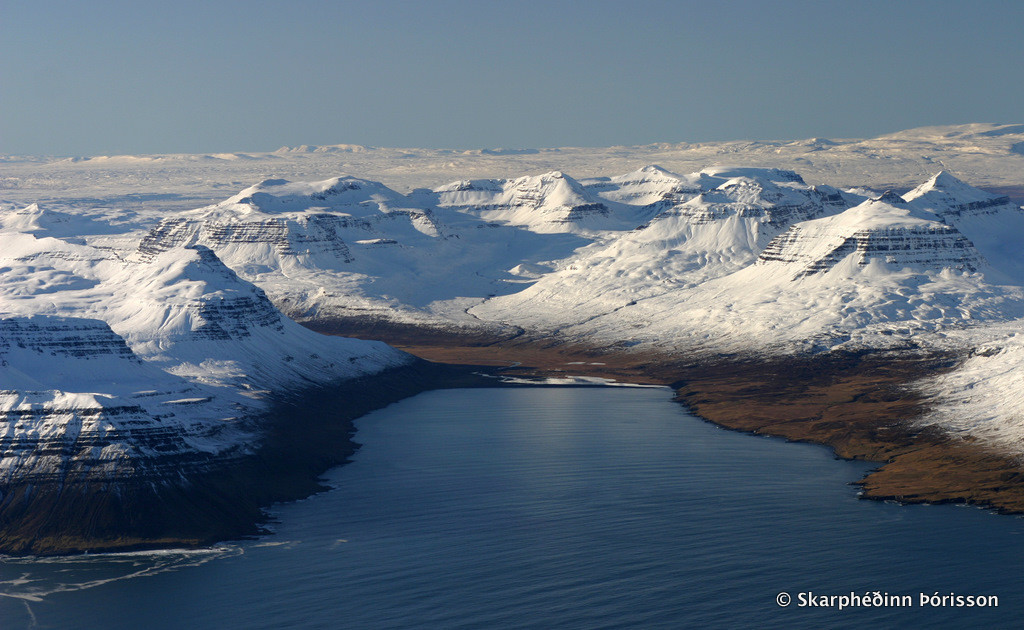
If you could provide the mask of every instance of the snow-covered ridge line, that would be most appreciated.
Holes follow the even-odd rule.
[[[260,289],[243,280],[221,262],[213,251],[198,244],[166,251],[145,262],[131,262],[94,247],[17,231],[27,226],[6,224],[0,234],[0,364],[5,386],[0,401],[0,484],[55,483],[113,480],[173,480],[250,453],[261,432],[255,421],[268,407],[267,392],[280,393],[377,372],[410,362],[410,357],[376,342],[322,337],[283,317]]]
[[[809,312],[810,316],[775,341],[784,345],[812,336],[862,343],[868,324],[909,321],[913,330],[935,330],[956,322],[1014,317],[1024,273],[1005,250],[1000,250],[977,221],[996,221],[1018,230],[1022,212],[1003,197],[990,195],[942,172],[903,198],[890,193],[871,199],[859,192],[807,185],[798,173],[781,168],[715,167],[682,176],[652,165],[629,174],[580,182],[561,172],[503,180],[461,181],[404,196],[375,182],[345,176],[311,183],[266,180],[216,204],[164,220],[144,237],[134,257],[143,260],[187,243],[208,246],[245,278],[256,283],[292,315],[314,322],[356,316],[444,326],[515,326],[620,340],[630,328],[672,327],[672,337],[681,330],[680,318],[649,315],[708,301],[702,293],[736,294],[723,321],[743,316],[755,324],[742,330],[705,321],[680,337],[686,345],[696,331],[709,343],[753,343],[748,333]],[[768,306],[793,297],[812,301],[791,311]],[[827,306],[834,291],[853,294],[841,308]],[[816,287],[791,280],[823,274]]]

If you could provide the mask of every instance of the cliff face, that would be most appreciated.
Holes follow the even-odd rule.
[[[971,241],[955,228],[942,222],[938,216],[915,211],[896,196],[870,201],[834,217],[794,225],[767,245],[758,258],[758,264],[778,263],[787,266],[787,273],[793,273],[794,277],[830,271],[845,260],[862,267],[874,261],[899,269],[904,267],[939,270],[976,271],[983,266],[984,260]]]
[[[231,400],[215,399],[215,393],[150,366],[136,356],[122,339],[103,321],[76,318],[37,316],[0,318],[0,354],[5,388],[0,394],[0,484],[63,484],[70,481],[161,480],[193,471],[212,455],[228,450],[251,438],[251,431],[235,415],[237,411]]]
[[[225,388],[210,387],[170,373],[137,356],[104,320],[38,315],[0,318],[0,371],[4,376],[4,390],[0,392],[0,548],[6,553],[70,553],[88,550],[194,544],[213,531],[241,533],[239,515],[252,521],[253,509],[212,497],[201,487],[203,480],[231,469],[253,455],[263,430],[260,425],[261,404]]]
[[[346,233],[360,233],[367,238],[375,236],[372,225],[366,220],[326,215],[298,216],[292,219],[270,218],[259,220],[210,220],[166,219],[150,231],[140,243],[138,251],[142,260],[148,260],[161,253],[177,247],[200,244],[219,250],[248,246],[252,249],[261,249],[268,255],[283,257],[303,255],[321,257],[336,263],[348,263],[354,261],[350,249],[342,237]]]
[[[269,429],[270,392],[298,391],[369,375],[411,363],[411,358],[380,343],[321,337],[284,318],[260,289],[241,279],[208,248],[198,245],[168,249],[145,262],[128,262],[92,247],[0,230],[0,264],[6,271],[0,279],[0,478],[0,548],[12,552],[46,552],[129,547],[136,544],[189,544],[217,531],[224,535],[251,530],[264,500],[258,492],[237,500],[221,496],[225,489],[207,485],[233,476],[260,454]]]

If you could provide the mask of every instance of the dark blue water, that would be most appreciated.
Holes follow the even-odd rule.
[[[433,391],[372,414],[358,421],[361,449],[352,463],[328,474],[335,490],[276,510],[280,521],[274,536],[198,552],[95,556],[43,561],[5,560],[0,569],[0,628],[628,628],[739,627],[802,628],[905,625],[937,627],[1015,627],[1024,609],[1024,520],[953,506],[902,506],[857,500],[854,482],[868,467],[834,459],[826,449],[724,431],[685,414],[664,389],[531,389]],[[849,594],[876,591],[914,596],[912,608],[813,609],[776,605],[777,593]],[[998,595],[999,608],[918,608],[919,592]]]

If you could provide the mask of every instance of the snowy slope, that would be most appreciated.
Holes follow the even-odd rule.
[[[941,217],[942,221],[952,226],[969,238],[981,254],[997,269],[1009,275],[1012,282],[1024,283],[1024,261],[1019,244],[1024,237],[1024,211],[1006,196],[993,194],[968,185],[944,170],[903,196],[912,205],[934,213]]]
[[[255,420],[269,405],[267,394],[373,373],[409,362],[409,357],[380,343],[319,336],[282,317],[259,289],[242,280],[202,246],[167,251],[147,263],[129,263],[106,251],[53,238],[2,230],[0,236],[0,369],[5,374],[0,403],[5,440],[0,441],[0,481],[52,480],[72,475],[95,479],[130,478],[135,480],[190,473],[215,460],[222,463],[249,451],[260,432]]]
[[[84,235],[120,234],[124,230],[105,222],[72,213],[41,207],[34,203],[22,209],[0,213],[0,231],[18,232],[66,239],[82,243]]]
[[[164,251],[191,244],[207,246],[242,277],[259,285],[291,316],[303,320],[372,315],[380,318],[449,322],[465,308],[462,302],[475,303],[491,295],[519,290],[523,281],[549,269],[545,261],[561,258],[588,241],[570,234],[538,234],[522,228],[498,225],[464,213],[433,205],[437,199],[431,192],[405,197],[377,183],[348,177],[310,183],[269,180],[249,188],[223,202],[161,221],[142,239],[134,259],[149,260]],[[474,322],[463,313],[459,321]]]
[[[1024,315],[1024,290],[1017,284],[1003,282],[1007,276],[991,266],[965,236],[933,214],[915,208],[890,194],[837,214],[795,224],[765,247],[755,264],[695,286],[645,299],[565,331],[580,337],[597,336],[611,343],[660,344],[734,352],[755,349],[779,351],[814,350],[842,347],[903,345],[927,341],[920,333],[940,333],[990,321],[1005,321]]]
[[[809,187],[795,173],[773,169],[708,169],[684,176],[674,175],[656,167],[650,167],[597,185],[603,195],[613,195],[637,203],[650,210],[649,221],[633,230],[615,234],[582,249],[561,263],[557,272],[547,275],[523,292],[491,300],[469,312],[484,319],[500,319],[545,328],[576,324],[632,305],[636,301],[688,289],[751,265],[768,242],[793,222],[835,213],[847,207],[848,199],[833,189]]]
[[[1007,449],[1018,458],[1024,451],[1024,340],[1021,332],[1024,328],[1024,320],[1016,320],[1003,325],[997,324],[974,331],[961,341],[970,351],[966,359],[954,370],[939,377],[926,378],[914,385],[930,400],[930,412],[921,420],[921,424],[937,426],[956,435]]]
[[[592,194],[578,181],[558,170],[536,176],[527,176],[509,180],[492,180],[460,181],[435,189],[440,207],[460,210],[486,220],[516,226],[522,226],[538,233],[555,233],[559,232],[586,233],[601,230],[627,229],[643,221],[629,207],[611,203],[609,199],[601,199]]]

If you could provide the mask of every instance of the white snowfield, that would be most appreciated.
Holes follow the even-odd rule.
[[[67,159],[0,157],[1,303],[7,320],[60,328],[71,320],[105,328],[93,336],[125,344],[103,360],[146,366],[137,386],[122,388],[86,359],[52,359],[69,374],[67,384],[11,385],[12,397],[34,392],[95,392],[173,409],[173,417],[194,448],[226,453],[244,443],[255,392],[382,369],[406,359],[384,346],[315,336],[279,314],[314,323],[363,318],[483,331],[514,329],[624,349],[726,353],[782,353],[871,347],[979,350],[952,374],[920,384],[936,403],[928,421],[1024,451],[1024,389],[1014,377],[1024,363],[1024,343],[1015,336],[1024,322],[1024,213],[1017,202],[1024,193],[1024,125],[978,124],[910,130],[869,140],[664,144],[633,147],[458,151],[337,146],[287,148],[271,153],[99,157]],[[162,414],[139,403],[141,419]]]

